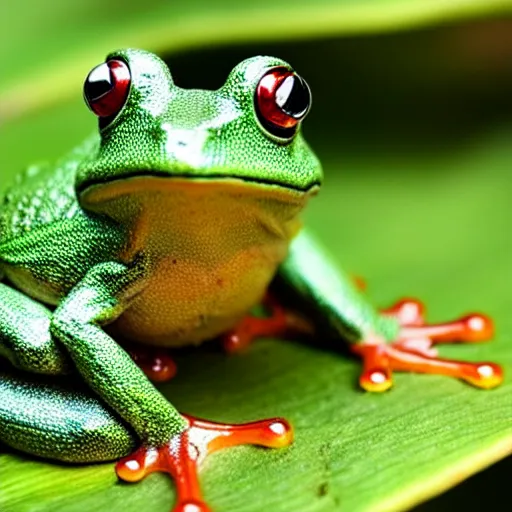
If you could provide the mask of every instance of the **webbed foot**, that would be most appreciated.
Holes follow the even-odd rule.
[[[210,509],[203,499],[198,480],[198,466],[208,454],[221,449],[244,444],[252,444],[272,448],[287,447],[293,440],[293,430],[286,420],[277,418],[236,425],[209,422],[184,415],[189,426],[183,433],[171,439],[169,443],[161,447],[141,447],[132,454],[120,460],[115,467],[119,478],[128,482],[138,482],[150,473],[157,472],[166,472],[175,480],[177,488],[177,503],[172,512],[210,512]]]
[[[351,347],[353,352],[363,359],[363,372],[360,378],[360,386],[367,391],[384,391],[392,387],[392,370],[447,375],[464,380],[477,387],[485,389],[493,388],[502,382],[502,370],[497,364],[487,362],[473,363],[439,358],[435,345],[442,343],[471,343],[489,340],[494,333],[492,319],[480,314],[471,314],[451,322],[429,325],[424,322],[424,308],[420,302],[412,299],[405,299],[382,313],[393,317],[398,320],[401,327],[397,341],[387,344],[380,339],[368,339]]]
[[[231,331],[226,334],[222,337],[223,345],[225,349],[228,353],[235,353],[247,347],[255,340],[262,337],[277,336],[285,336],[293,334],[314,334],[314,329],[313,324],[298,314],[290,310],[285,309],[272,295],[267,294],[263,302],[264,307],[268,310],[269,315],[265,317],[259,317],[252,315],[247,316]]]

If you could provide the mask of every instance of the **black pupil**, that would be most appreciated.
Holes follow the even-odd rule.
[[[112,90],[113,82],[109,66],[106,64],[101,64],[92,70],[87,79],[84,87],[86,96],[91,100],[95,100]]]
[[[290,75],[284,80],[275,93],[276,103],[283,112],[292,117],[298,119],[302,118],[306,113],[310,105],[310,93],[309,88],[304,80],[299,75]]]

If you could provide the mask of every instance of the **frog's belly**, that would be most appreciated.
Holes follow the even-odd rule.
[[[144,290],[125,313],[117,320],[113,327],[115,331],[125,338],[135,341],[154,345],[177,346],[200,343],[205,340],[214,338],[232,328],[256,305],[260,302],[275,272],[278,263],[274,257],[270,259],[258,250],[239,252],[231,259],[215,266],[197,264],[191,261],[181,261],[170,259],[160,262]]]

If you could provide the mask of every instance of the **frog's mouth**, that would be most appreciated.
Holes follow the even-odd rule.
[[[303,188],[267,179],[248,177],[231,176],[223,174],[209,174],[208,176],[196,174],[170,174],[160,171],[134,171],[113,179],[101,179],[93,180],[83,183],[77,191],[81,201],[86,205],[91,205],[105,202],[124,196],[135,196],[149,192],[162,193],[183,190],[206,192],[221,192],[239,195],[249,195],[280,199],[286,202],[295,202],[302,203],[305,199],[317,194],[320,187],[320,182],[316,181]]]
[[[319,188],[321,184],[319,180],[313,182],[304,186],[295,186],[291,184],[285,184],[276,180],[247,176],[228,175],[219,173],[217,174],[213,173],[208,175],[187,173],[177,173],[169,174],[168,172],[156,170],[135,170],[114,178],[99,178],[87,181],[79,185],[78,192],[80,196],[86,195],[91,189],[116,183],[121,183],[135,179],[143,180],[143,178],[156,178],[168,180],[171,182],[185,180],[198,184],[211,183],[244,183],[272,187],[276,187],[302,193],[310,194]]]

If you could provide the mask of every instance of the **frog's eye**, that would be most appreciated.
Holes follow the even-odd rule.
[[[307,114],[311,105],[311,93],[306,81],[297,74],[283,67],[270,69],[260,80],[257,87],[255,97],[255,105],[258,118],[265,129],[272,135],[281,139],[290,139],[295,133],[299,123]]]
[[[124,105],[128,95],[131,78],[129,69],[126,63],[120,60],[113,59],[99,65],[91,70],[86,79],[84,85],[84,98],[91,111],[101,118],[108,118],[114,116],[121,110]]]

